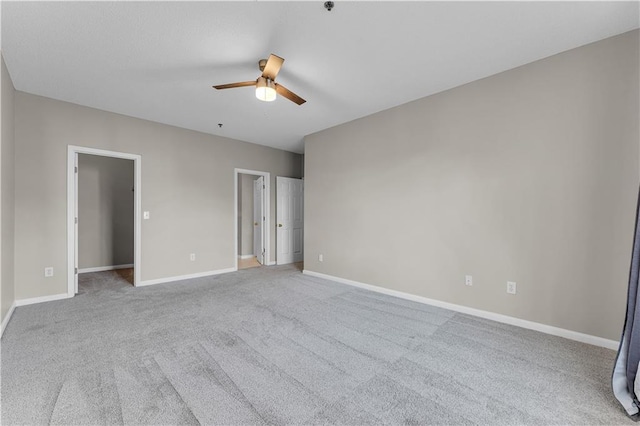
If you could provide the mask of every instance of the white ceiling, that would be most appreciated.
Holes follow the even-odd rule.
[[[163,123],[302,153],[305,135],[598,40],[639,28],[639,2],[349,2],[338,0],[332,12],[325,11],[322,0],[301,2],[2,2],[2,51],[17,90]],[[256,79],[260,73],[256,62],[273,52],[286,59],[277,81],[307,100],[301,107],[281,98],[271,104],[258,101],[250,87],[215,92],[211,85]]]

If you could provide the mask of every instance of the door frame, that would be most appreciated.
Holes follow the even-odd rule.
[[[77,210],[78,195],[76,184],[76,159],[78,154],[85,154],[130,160],[134,160],[134,280],[133,285],[138,286],[141,282],[141,200],[142,196],[141,185],[141,155],[99,149],[72,145],[68,145],[67,160],[67,276],[67,293],[70,298],[76,295],[75,282],[76,268],[75,263],[78,244],[78,238],[75,221]]]
[[[265,213],[265,222],[263,228],[264,238],[263,236],[263,241],[265,252],[264,265],[266,266],[274,264],[270,260],[270,187],[271,183],[270,178],[270,173],[266,172],[239,168],[234,168],[234,237],[234,258],[235,270],[238,270],[238,191],[240,174],[244,174],[264,177],[265,186],[264,193],[264,204],[263,208]]]

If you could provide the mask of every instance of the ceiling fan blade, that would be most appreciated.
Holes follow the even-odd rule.
[[[275,79],[282,66],[284,59],[276,55],[271,54],[267,62],[263,71],[262,77],[268,78],[272,80],[276,80]]]
[[[275,83],[275,88],[277,93],[282,96],[297,104],[297,105],[301,105],[307,101],[304,99],[287,89],[283,86],[277,83]]]
[[[241,87],[249,86],[253,86],[257,85],[255,80],[253,81],[249,81],[233,83],[214,86],[211,86],[214,88],[218,90],[225,89]]]

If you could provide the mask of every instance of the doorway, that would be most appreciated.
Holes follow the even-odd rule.
[[[235,249],[236,261],[236,269],[245,269],[269,264],[269,227],[270,219],[269,205],[270,173],[243,169],[235,169],[235,197],[236,221],[235,225],[236,233]]]
[[[79,273],[101,273],[112,270],[116,281],[136,286],[140,281],[140,218],[141,196],[140,185],[141,175],[140,164],[142,158],[138,155],[73,146],[68,146],[68,153],[68,295],[72,296],[78,293]]]
[[[78,254],[79,294],[88,288],[99,290],[106,285],[115,286],[120,284],[133,285],[134,207],[134,160],[87,154],[78,154]]]

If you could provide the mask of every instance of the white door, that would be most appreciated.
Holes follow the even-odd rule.
[[[283,177],[276,177],[277,189],[277,265],[295,262],[299,262],[303,260],[303,180]]]
[[[76,151],[75,155],[74,176],[74,190],[75,194],[74,199],[74,253],[74,294],[78,294],[78,264],[79,266],[78,241],[79,236],[78,231],[78,189],[78,154]]]
[[[253,198],[253,221],[254,225],[253,234],[253,238],[254,254],[260,264],[265,264],[264,255],[265,251],[264,246],[264,222],[265,218],[264,211],[264,177],[260,177],[254,181]]]

